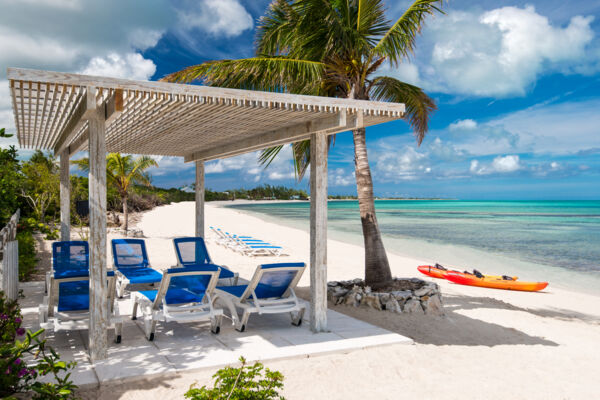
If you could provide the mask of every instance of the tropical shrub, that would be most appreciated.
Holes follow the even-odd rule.
[[[70,370],[74,368],[75,362],[66,363],[60,360],[60,356],[51,347],[46,345],[46,340],[40,340],[43,329],[33,333],[22,328],[22,316],[17,302],[6,298],[3,292],[0,292],[0,397],[4,399],[14,399],[13,394],[22,393],[30,393],[33,399],[40,399],[54,400],[75,398],[73,391],[76,387],[70,379]],[[40,378],[49,376],[51,380],[44,378],[44,383]],[[20,336],[24,336],[23,340],[15,340]],[[29,363],[25,358],[32,359]]]
[[[185,398],[195,400],[218,400],[222,399],[241,400],[260,400],[285,399],[278,392],[283,386],[283,375],[277,371],[272,371],[258,362],[251,366],[246,365],[246,361],[243,357],[239,357],[242,364],[240,368],[226,367],[217,371],[213,376],[215,383],[213,388],[209,389],[205,386],[197,389],[194,383],[185,395]]]
[[[56,213],[59,208],[58,202],[59,194],[59,173],[56,161],[52,156],[46,156],[40,151],[36,151],[29,161],[23,163],[22,168],[23,179],[21,187],[21,195],[25,200],[31,211],[33,217],[40,222],[45,222],[47,213],[52,214]]]
[[[9,220],[12,215],[19,207],[20,185],[21,187],[22,176],[20,173],[20,165],[17,156],[17,151],[13,145],[7,149],[0,148],[0,228],[4,226]]]
[[[31,230],[27,229],[17,231],[16,238],[18,242],[19,254],[19,281],[27,281],[36,268],[38,259],[36,257],[35,241]]]

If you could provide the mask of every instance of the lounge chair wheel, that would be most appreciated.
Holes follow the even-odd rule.
[[[246,328],[245,324],[241,326],[239,330],[239,332],[244,332]]]
[[[297,326],[301,326],[302,322],[302,318],[301,318],[296,322],[292,322],[293,325]]]
[[[118,335],[116,338],[115,342],[118,344],[121,343],[122,338],[121,335]]]
[[[215,328],[211,329],[211,332],[214,334],[219,334],[220,332],[220,326],[216,326]]]
[[[132,320],[137,320],[137,317],[136,316],[132,316],[131,319]]]
[[[154,339],[154,333],[150,333],[150,335],[148,339],[149,341],[153,341]]]

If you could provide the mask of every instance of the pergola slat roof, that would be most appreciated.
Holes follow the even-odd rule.
[[[106,142],[108,151],[129,153],[185,157],[186,161],[215,159],[307,138],[314,132],[335,133],[403,118],[405,109],[403,104],[308,96],[157,82],[140,81],[23,69],[9,68],[7,73],[11,94],[19,144],[26,148],[60,151],[68,149],[70,154],[87,148],[88,123],[85,117],[87,110],[95,108],[93,102],[106,105]]]

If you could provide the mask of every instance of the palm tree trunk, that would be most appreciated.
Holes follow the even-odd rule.
[[[367,154],[365,129],[361,128],[353,131],[355,158],[355,171],[360,214],[363,232],[365,253],[365,278],[366,284],[374,288],[383,286],[392,279],[392,277],[386,252],[382,241],[375,210],[372,178]]]
[[[125,232],[125,236],[127,236],[128,228],[128,209],[127,200],[128,200],[127,196],[124,196],[122,200],[123,202],[123,216],[124,220],[123,224],[123,228]]]

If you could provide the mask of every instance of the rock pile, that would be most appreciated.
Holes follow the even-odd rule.
[[[351,305],[356,307],[365,306],[380,310],[385,310],[398,313],[404,313],[438,315],[444,315],[441,292],[437,283],[429,282],[416,278],[406,279],[395,278],[385,291],[372,291],[370,287],[365,285],[364,279],[356,279],[349,281],[336,281],[328,282],[328,299],[337,305],[342,304]]]

